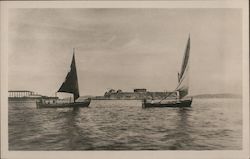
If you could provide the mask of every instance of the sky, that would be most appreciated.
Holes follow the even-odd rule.
[[[64,80],[69,70],[74,47],[77,69],[80,95],[102,95],[109,89],[121,89],[125,91],[131,91],[135,88],[146,88],[150,91],[170,91],[175,89],[177,85],[177,74],[180,68],[189,34],[191,39],[189,79],[190,95],[213,93],[235,93],[240,94],[242,90],[242,32],[241,9],[170,9],[166,8],[160,9],[145,8],[137,9],[101,8],[97,9],[93,8],[77,8],[73,9],[10,9],[9,16],[8,38],[9,36],[8,82],[9,90],[30,90],[45,95],[54,95]]]

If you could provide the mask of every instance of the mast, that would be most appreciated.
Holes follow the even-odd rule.
[[[189,67],[189,60],[190,44],[190,34],[188,40],[184,54],[183,60],[182,62],[180,74],[179,71],[177,75],[178,77],[178,85],[175,90],[176,91],[174,91],[166,96],[166,97],[159,101],[159,103],[174,93],[178,93],[176,95],[180,97],[181,98],[182,98],[188,94],[188,88],[189,90],[188,85],[189,81],[188,77]]]
[[[70,69],[70,70],[67,75],[64,82],[63,82],[61,86],[57,92],[59,92],[72,93],[74,97],[74,103],[79,97],[79,92],[78,81],[76,68],[75,59],[75,50],[73,47],[73,55],[71,64]]]
[[[181,68],[180,74],[179,72],[178,75],[178,85],[176,89],[178,91],[179,91],[180,98],[182,98],[188,94],[189,84],[189,74],[188,76],[189,70],[189,64],[190,48],[190,40],[191,42],[190,38],[190,34],[188,40],[186,47],[182,63]]]

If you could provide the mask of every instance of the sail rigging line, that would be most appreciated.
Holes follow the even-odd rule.
[[[73,49],[73,54],[72,61],[70,67],[70,71],[68,72],[64,82],[63,82],[61,86],[57,92],[59,92],[72,93],[74,96],[74,103],[76,99],[79,98],[80,95],[79,94],[78,80],[77,76],[75,60],[75,52],[74,54],[75,49]]]
[[[178,85],[173,92],[169,93],[169,95],[168,95],[164,98],[159,101],[159,103],[160,103],[168,97],[177,91],[179,91],[179,87],[180,87],[187,74],[188,68],[189,70],[189,66],[188,63],[189,65],[190,44],[190,33],[189,36],[185,51],[181,67],[181,71],[182,72],[178,73]]]
[[[186,72],[184,72],[183,77],[184,78],[181,78],[178,84],[178,85],[175,90],[177,90],[177,89],[182,83],[186,76],[186,73],[185,75]],[[187,66],[187,69],[186,70],[189,68]]]
[[[178,88],[180,84],[175,88],[176,89],[168,94],[170,95],[168,95],[161,100],[160,99],[159,103],[174,93],[176,93],[177,90],[178,92],[177,88]]]
[[[172,92],[170,92],[169,95],[168,95],[159,101],[159,103],[160,103],[168,97],[174,93],[176,92],[174,91]]]
[[[160,100],[159,103],[160,103],[174,93],[177,93],[175,92],[179,90],[177,88],[180,86],[181,82],[180,82],[177,87],[176,87],[174,91],[170,92],[167,96]]]

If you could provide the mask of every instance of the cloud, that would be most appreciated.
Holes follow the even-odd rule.
[[[76,48],[76,59],[79,78],[80,88],[83,94],[102,94],[106,88],[119,87],[129,90],[135,87],[144,87],[154,90],[170,90],[174,88],[177,82],[176,75],[180,68],[187,40],[188,34],[191,33],[191,48],[190,71],[192,90],[194,93],[225,92],[241,91],[242,60],[241,21],[241,12],[237,9],[124,9],[110,9],[14,9],[10,12],[9,23],[9,83],[10,89],[33,89],[39,92],[47,93],[54,92],[63,80],[68,70],[72,56],[72,48]]]

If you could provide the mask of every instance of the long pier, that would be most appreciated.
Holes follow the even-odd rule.
[[[52,100],[56,100],[59,98],[57,97],[50,97],[42,95],[39,94],[32,91],[24,90],[12,90],[8,91],[8,98],[11,103],[11,101],[16,102],[20,102],[35,101],[43,99]]]
[[[27,97],[35,95],[39,96],[40,95],[32,91],[24,90],[11,90],[9,91],[8,92],[8,97],[14,98],[18,98]]]

